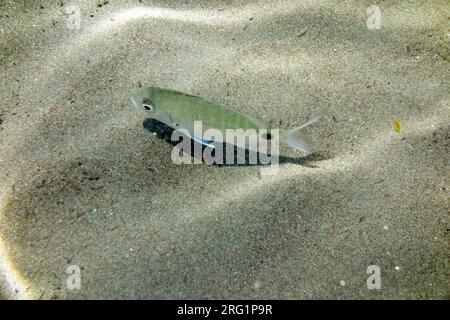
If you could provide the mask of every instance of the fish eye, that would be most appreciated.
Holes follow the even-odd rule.
[[[154,111],[154,107],[151,101],[147,99],[143,101],[142,106],[144,109],[151,112]]]

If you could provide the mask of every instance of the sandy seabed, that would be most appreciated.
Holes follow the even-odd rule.
[[[263,298],[421,299],[449,297],[449,128],[448,1],[392,1],[380,3],[381,29],[369,29],[365,18],[369,2],[353,1],[197,1],[141,1],[111,1],[101,6],[92,1],[54,1],[0,2],[0,290],[5,298],[31,299],[138,298]],[[129,98],[141,85],[171,88],[195,94],[285,128],[301,124],[307,116],[320,111],[322,120],[308,129],[312,146],[321,156],[307,161],[282,161],[278,175],[262,175],[260,166],[173,165],[170,155],[173,146],[144,129],[145,114],[132,109]],[[379,266],[381,289],[367,289],[368,266]],[[81,289],[67,288],[68,266],[80,267]],[[282,152],[290,158],[302,158],[302,153],[285,147]],[[75,11],[79,8],[80,28],[73,28]],[[394,119],[402,125],[399,133],[391,126]]]

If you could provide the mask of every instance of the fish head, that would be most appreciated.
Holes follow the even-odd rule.
[[[139,110],[144,111],[152,118],[169,125],[174,126],[175,122],[170,114],[166,109],[162,103],[157,104],[157,100],[159,103],[161,99],[158,100],[158,95],[161,96],[161,91],[164,89],[150,87],[146,88],[143,88],[130,98],[135,108]]]
[[[153,92],[152,88],[144,88],[131,97],[131,99],[133,106],[139,110],[141,110],[145,111],[153,116],[157,113],[156,107],[152,100]]]

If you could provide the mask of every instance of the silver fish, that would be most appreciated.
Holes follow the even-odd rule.
[[[264,137],[267,141],[271,139],[271,132],[275,129],[255,118],[230,109],[220,105],[207,101],[200,97],[173,90],[154,87],[148,87],[140,90],[130,98],[133,104],[137,109],[146,111],[151,117],[163,123],[176,130],[185,129],[189,134],[190,138],[203,144],[208,146],[212,146],[212,141],[205,141],[202,136],[194,133],[194,121],[202,121],[202,126],[203,130],[216,129],[222,132],[224,138],[226,129],[241,129],[245,131],[252,128],[258,132],[267,132]],[[279,141],[292,147],[301,150],[307,155],[313,152],[306,142],[304,132],[304,128],[316,122],[320,117],[314,116],[298,127],[291,129],[279,129]]]

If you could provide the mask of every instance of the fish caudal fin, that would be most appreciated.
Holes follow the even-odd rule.
[[[298,149],[302,151],[307,155],[309,155],[313,153],[312,149],[308,145],[305,138],[305,134],[304,129],[308,126],[316,122],[320,119],[320,115],[314,115],[308,120],[304,123],[298,127],[291,129],[287,130],[287,136],[286,141],[288,145],[294,148]]]

